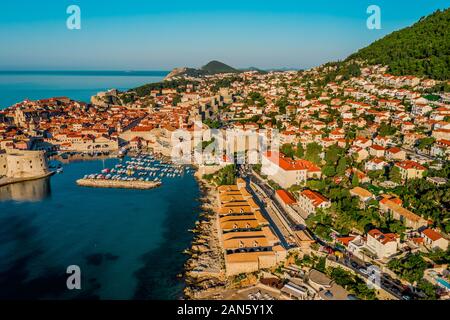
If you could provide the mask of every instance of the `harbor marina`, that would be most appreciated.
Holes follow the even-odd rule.
[[[119,162],[112,167],[102,169],[101,172],[87,174],[81,179],[77,180],[77,184],[81,186],[94,187],[142,189],[151,189],[160,186],[163,178],[179,178],[185,174],[191,174],[195,171],[189,167],[179,165],[175,165],[165,160],[151,154],[141,154],[127,158],[120,158]]]

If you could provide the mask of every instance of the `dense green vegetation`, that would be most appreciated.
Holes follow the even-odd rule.
[[[202,141],[202,150],[205,150],[207,147],[215,142],[215,138],[214,137],[209,141]]]
[[[285,114],[286,112],[286,108],[289,104],[289,101],[287,97],[285,96],[282,97],[276,101],[275,105],[279,108],[279,114]]]
[[[430,263],[424,259],[424,253],[416,253],[414,254],[409,254],[404,257],[397,259],[391,260],[388,264],[388,268],[393,271],[401,278],[411,283],[416,283],[416,287],[422,295],[421,299],[430,300],[434,300],[438,298],[436,292],[436,287],[425,279],[423,279],[425,270],[431,267]]]
[[[155,90],[170,89],[179,89],[179,87],[184,87],[188,85],[189,84],[197,85],[199,83],[198,82],[186,80],[185,79],[181,80],[177,80],[165,81],[154,83],[147,84],[128,91],[134,91],[140,97],[150,95],[151,91]]]
[[[421,279],[417,284],[417,288],[426,296],[422,299],[425,300],[437,300],[438,298],[437,294],[436,293],[436,287],[425,279]]]
[[[353,77],[359,77],[361,74],[361,70],[359,65],[353,62],[328,62],[324,67],[328,69],[324,77],[319,79],[312,79],[317,87],[321,88],[327,84],[339,80],[348,80]],[[310,93],[307,97],[308,99],[320,97],[321,90],[316,90],[316,93]]]
[[[313,142],[308,144],[306,150],[305,155],[305,159],[312,162],[316,164],[320,164],[321,162],[320,154],[321,154],[323,148],[322,147],[322,146],[315,142]]]
[[[252,105],[256,105],[256,104],[263,107],[267,105],[267,103],[264,97],[261,93],[257,92],[250,92],[248,95],[248,96],[244,102],[245,102],[245,104],[250,106]]]
[[[394,182],[400,184],[402,179],[401,178],[401,174],[400,170],[397,166],[393,166],[389,171],[389,179]]]
[[[430,168],[428,172],[428,176],[433,177],[441,177],[445,178],[450,179],[450,162],[446,162],[442,169],[436,169]]]
[[[203,175],[203,178],[209,181],[214,183],[218,186],[225,185],[232,185],[236,183],[237,173],[237,169],[236,167],[233,163],[232,165],[228,165],[221,169],[217,172],[213,174],[209,174]]]
[[[431,263],[424,259],[424,256],[432,260],[436,263],[448,263],[450,260],[450,249],[445,252],[441,250],[437,250],[427,254],[419,253],[411,254],[399,259],[393,259],[388,263],[388,267],[397,274],[397,275],[411,283],[417,282],[417,288],[425,295],[422,299],[428,299],[432,300],[437,298],[436,291],[436,287],[432,284],[424,279],[423,280],[424,272],[427,268],[431,267]]]
[[[300,141],[297,145],[297,147],[295,151],[295,156],[299,158],[303,158],[305,153],[305,151],[301,142]]]
[[[242,78],[236,75],[233,75],[233,76],[225,78],[218,79],[214,84],[212,88],[213,93],[214,92],[218,92],[220,88],[230,88],[233,82],[241,82],[242,80]]]
[[[341,148],[336,145],[332,145],[326,150],[324,159],[326,162],[325,166],[322,168],[322,172],[325,176],[329,177],[338,176],[344,176],[347,166],[347,160],[345,156],[345,149]]]
[[[211,129],[217,129],[221,127],[221,125],[220,121],[216,120],[208,119],[206,119],[202,122],[206,125]]]
[[[280,148],[280,150],[283,154],[287,156],[287,157],[294,158],[295,152],[295,151],[292,144],[288,143],[287,144],[283,144]]]
[[[321,272],[325,272],[326,270],[326,258],[324,257],[320,257],[313,254],[311,255],[305,254],[302,258],[296,257],[295,260],[296,265],[303,267],[304,266],[315,269]]]
[[[439,265],[448,264],[450,263],[450,247],[445,251],[439,248],[435,249],[427,254],[426,256],[434,262],[434,263]]]
[[[237,70],[230,66],[218,61],[212,60],[214,61],[211,61],[201,68],[201,69],[209,74],[224,73],[231,73],[240,72]]]
[[[423,151],[424,150],[430,150],[436,139],[433,137],[424,137],[426,138],[419,139],[417,144],[417,148]]]
[[[436,84],[434,87],[430,88],[423,90],[428,93],[445,92],[450,92],[450,84],[447,82],[443,82]]]
[[[411,75],[424,76],[440,80],[445,80],[450,79],[450,31],[450,8],[443,11],[439,10],[432,14],[422,19],[412,26],[392,33],[351,55],[347,60],[358,59],[366,60],[371,64],[380,64],[389,66],[389,72],[395,75]]]
[[[437,227],[441,228],[447,232],[450,232],[450,184],[448,183],[442,186],[437,186],[423,179],[414,179],[408,181],[403,185],[399,186],[393,190],[403,201],[405,207],[410,209],[417,214],[427,219],[431,219]]]
[[[177,94],[173,99],[172,104],[172,106],[176,106],[177,104],[181,102],[182,98],[181,95]]]
[[[361,233],[365,233],[374,228],[377,228],[384,232],[393,232],[402,235],[405,231],[405,227],[400,221],[394,220],[389,217],[384,217],[380,215],[377,201],[372,201],[367,204],[365,208],[359,206],[359,201],[356,197],[352,197],[347,189],[342,188],[342,185],[338,185],[329,179],[324,180],[309,180],[306,184],[308,188],[318,191],[331,201],[331,207],[325,210],[318,210],[314,215],[310,215],[306,221],[307,226],[322,239],[331,240],[330,233],[336,231],[342,235],[348,235],[352,230],[356,230]]]
[[[135,99],[135,95],[131,93],[126,93],[122,95],[121,98],[122,103],[127,104],[134,101]]]
[[[414,254],[410,254],[400,259],[392,259],[388,264],[389,269],[393,271],[402,278],[406,280],[411,283],[421,280],[423,278],[425,269],[429,268],[430,264],[426,261],[425,261],[420,253],[416,253]]]
[[[339,285],[343,287],[348,291],[356,296],[357,298],[365,300],[376,300],[376,293],[374,289],[369,289],[366,284],[362,279],[355,275],[341,268],[327,268],[327,274]]]
[[[379,135],[383,137],[388,136],[394,135],[397,131],[397,128],[388,124],[384,122],[383,121],[380,125],[379,132],[378,130]]]

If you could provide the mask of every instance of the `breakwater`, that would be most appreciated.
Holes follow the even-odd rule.
[[[162,182],[148,181],[125,181],[113,180],[91,179],[80,179],[76,181],[77,185],[85,187],[102,188],[110,188],[133,189],[138,189],[143,190],[152,189],[160,186]]]

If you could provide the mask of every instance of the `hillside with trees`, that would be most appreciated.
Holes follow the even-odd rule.
[[[371,64],[380,64],[389,66],[389,72],[395,75],[413,75],[422,76],[439,80],[450,80],[450,8],[443,11],[439,10],[429,16],[421,18],[418,22],[411,26],[392,33],[353,54],[347,58],[347,61],[354,60],[364,60]]]
[[[234,73],[239,72],[238,70],[230,66],[218,61],[214,60],[208,63],[201,68],[201,70],[202,70],[208,74],[211,75],[219,73]]]

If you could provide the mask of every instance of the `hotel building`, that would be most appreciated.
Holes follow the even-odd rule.
[[[293,185],[301,185],[308,179],[321,179],[321,169],[311,162],[306,160],[294,160],[281,153],[270,151],[263,155],[262,160],[262,174],[267,175],[269,179],[271,179],[283,188],[288,188]]]

